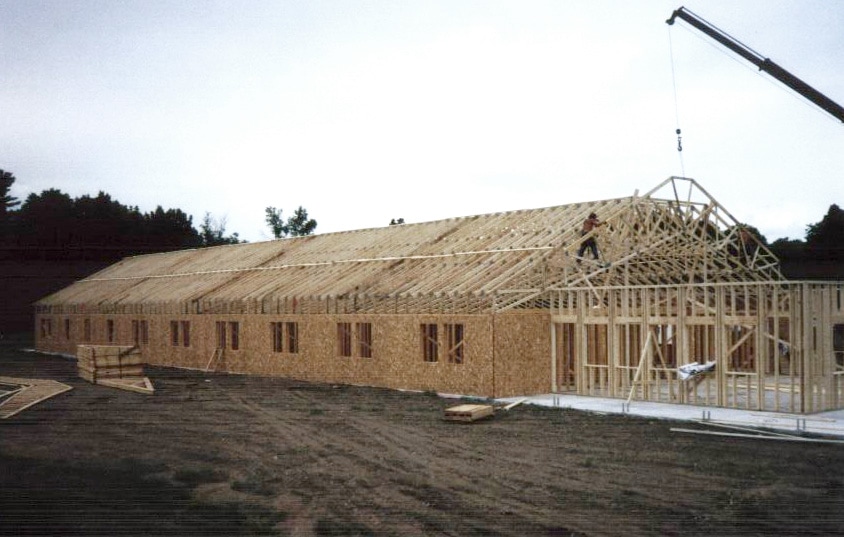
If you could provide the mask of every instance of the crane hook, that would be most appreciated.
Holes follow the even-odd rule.
[[[677,128],[676,131],[678,143],[677,148],[678,152],[682,152],[682,146],[681,129]]]

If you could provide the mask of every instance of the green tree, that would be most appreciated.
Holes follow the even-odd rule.
[[[804,254],[805,243],[798,239],[779,238],[770,245],[771,251],[781,260],[789,260],[802,257]]]
[[[300,206],[295,210],[293,216],[289,217],[286,222],[283,219],[281,210],[271,206],[265,209],[265,221],[270,228],[275,238],[278,239],[290,236],[304,236],[313,234],[317,226],[317,222],[313,219],[309,218],[307,210]]]
[[[15,180],[14,174],[0,169],[0,241],[4,246],[12,244],[15,234],[13,227],[14,223],[10,210],[22,203],[16,198],[9,194],[11,187]]]
[[[844,212],[838,205],[832,204],[827,213],[820,222],[808,225],[806,233],[806,244],[808,249],[815,254],[824,257],[830,257],[834,259],[844,259]]]
[[[21,246],[39,248],[57,248],[77,245],[78,241],[74,231],[77,226],[74,202],[70,196],[57,189],[44,190],[41,194],[31,193],[22,205],[17,215],[18,224],[17,229],[19,236],[18,240]]]
[[[274,238],[279,239],[287,236],[289,231],[282,217],[282,210],[271,206],[270,206],[265,209],[265,221],[270,228]]]
[[[22,203],[17,198],[10,195],[10,191],[11,187],[15,181],[14,175],[10,172],[0,169],[0,222],[5,221],[9,210],[18,206]]]
[[[91,248],[130,248],[140,242],[140,237],[142,233],[143,219],[140,213],[120,203],[101,190],[96,197],[84,195],[74,200],[74,217],[75,222],[74,239],[80,246]]]
[[[142,244],[146,247],[153,249],[157,248],[168,250],[201,246],[202,242],[199,233],[193,226],[192,217],[179,209],[171,209],[165,210],[159,205],[155,210],[144,215],[143,238]]]
[[[240,243],[239,237],[238,233],[234,233],[230,236],[225,236],[226,228],[226,221],[225,217],[219,219],[213,218],[209,212],[206,212],[201,225],[199,234],[202,246],[212,246],[230,244],[236,244]]]
[[[313,219],[309,219],[307,210],[300,206],[294,211],[293,217],[288,218],[287,225],[288,231],[291,236],[305,236],[313,234],[317,226],[317,222]]]

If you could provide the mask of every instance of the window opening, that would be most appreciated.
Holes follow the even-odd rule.
[[[426,362],[438,362],[438,328],[437,324],[421,324],[421,336],[423,355],[423,360]]]
[[[182,343],[184,347],[190,347],[190,321],[181,321],[180,326],[182,334]]]
[[[239,350],[239,322],[229,322],[230,336],[231,350]]]
[[[51,319],[46,318],[42,318],[40,323],[41,333],[41,337],[50,337],[52,334],[52,324]]]
[[[286,322],[287,347],[287,351],[292,354],[295,354],[299,352],[298,323],[293,322]]]
[[[283,343],[283,323],[279,322],[271,322],[270,325],[272,340],[272,351],[278,353],[283,352],[284,348]]]
[[[462,364],[464,356],[463,324],[446,324],[445,326],[447,341],[448,363]]]
[[[359,357],[370,358],[372,357],[372,327],[371,323],[357,323],[357,332],[358,354]]]
[[[179,340],[180,342],[179,333],[179,325],[178,321],[170,321],[170,338],[172,346],[179,346]]]
[[[225,349],[227,340],[226,335],[226,323],[223,321],[217,321],[216,324],[216,331],[217,349]]]
[[[351,323],[346,322],[337,323],[337,345],[338,355],[344,357],[352,357],[352,338]]]

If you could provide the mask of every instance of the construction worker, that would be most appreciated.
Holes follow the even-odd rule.
[[[597,243],[594,236],[590,236],[582,241],[577,256],[578,257],[577,261],[579,264],[587,248],[592,252],[594,259],[599,259]],[[584,222],[581,231],[581,236],[585,236],[598,227],[606,223],[599,220],[596,213],[592,212]]]

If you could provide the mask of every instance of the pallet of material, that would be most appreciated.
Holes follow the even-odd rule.
[[[100,367],[92,368],[83,364],[79,364],[77,369],[80,377],[86,378],[86,380],[105,378],[121,378],[133,376],[144,376],[144,369],[142,365],[137,365],[121,367]]]
[[[152,394],[154,390],[149,378],[145,377],[140,349],[137,347],[119,346],[89,345],[79,345],[77,349],[77,365],[79,377],[91,383],[145,394]]]
[[[447,421],[470,422],[476,421],[493,415],[494,409],[493,405],[471,404],[465,404],[447,408],[445,411],[444,417]]]
[[[139,347],[119,346],[91,345],[79,345],[77,348],[77,361],[80,368],[90,371],[96,372],[110,370],[115,370],[119,371],[128,368],[140,368],[143,364]]]

